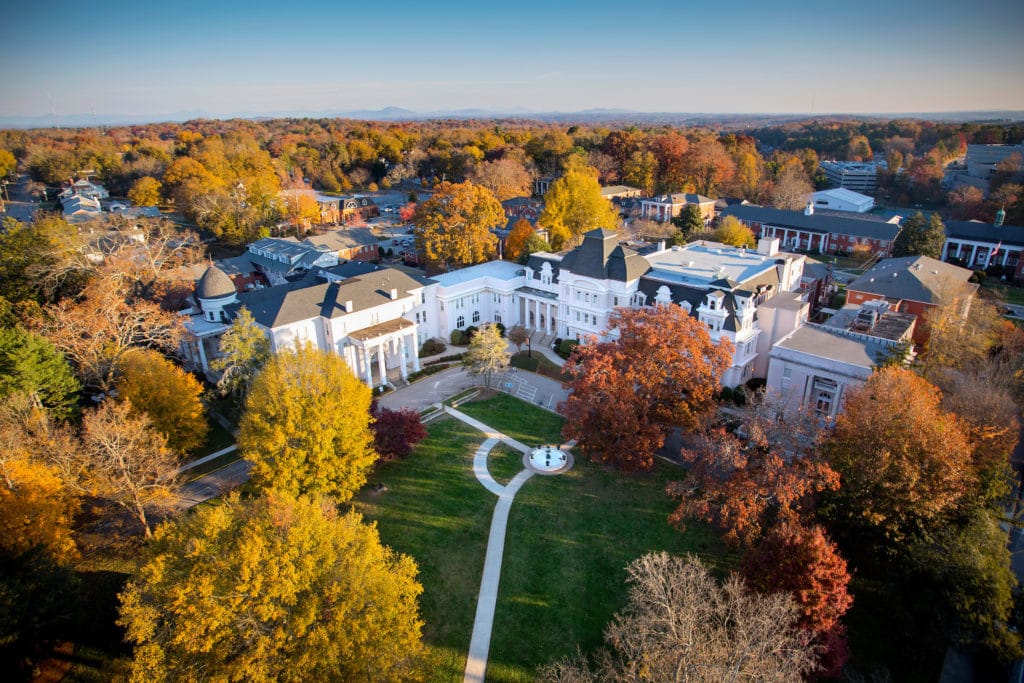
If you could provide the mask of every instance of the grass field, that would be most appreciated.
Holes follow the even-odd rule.
[[[511,509],[488,671],[488,681],[532,681],[537,666],[574,652],[579,645],[587,652],[599,644],[604,626],[625,601],[625,564],[647,551],[694,552],[716,565],[729,561],[711,530],[694,524],[684,534],[668,526],[666,519],[674,504],[663,492],[666,483],[682,474],[675,466],[659,462],[652,473],[628,476],[578,460],[572,472],[552,477],[534,476],[520,490]],[[384,464],[355,501],[356,508],[377,524],[384,542],[417,559],[424,588],[421,605],[426,624],[425,635],[433,657],[433,681],[461,680],[471,631],[494,499],[471,474],[471,458],[484,436],[450,417],[430,423],[428,437],[407,460]],[[460,409],[526,444],[558,442],[562,418],[503,394],[482,401],[463,404]],[[494,468],[500,481],[516,473],[508,453],[497,453]],[[384,483],[388,490],[382,494],[371,493],[374,484]]]

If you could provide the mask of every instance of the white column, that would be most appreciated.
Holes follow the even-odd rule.
[[[365,375],[365,380],[369,387],[373,388],[372,368],[370,360],[368,347],[364,346],[362,350],[362,358],[363,368]]]
[[[418,334],[416,329],[414,326],[411,331],[411,357],[414,371],[420,371],[420,364],[418,354],[419,345],[418,342]]]
[[[399,362],[400,375],[403,380],[406,380],[408,375],[407,365],[409,353],[408,341],[411,338],[407,335],[397,339],[400,356],[400,364]]]
[[[204,373],[209,371],[208,361],[205,354],[203,337],[199,337],[197,340],[197,345],[200,358],[201,367]]]
[[[380,373],[382,385],[386,383],[386,375],[385,358],[386,348],[384,342],[378,345],[378,368]]]
[[[971,251],[971,256],[967,264],[969,267],[973,267],[975,262],[975,258],[977,250],[977,245],[973,245]]]
[[[549,303],[547,306],[548,310],[548,334],[555,334],[555,326],[554,317],[555,306]]]

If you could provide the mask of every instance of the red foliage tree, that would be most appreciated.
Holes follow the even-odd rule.
[[[406,458],[414,447],[426,437],[427,433],[418,413],[414,410],[408,408],[397,411],[380,407],[374,402],[370,409],[375,419],[372,425],[376,450],[384,460]]]
[[[754,543],[766,528],[777,522],[797,523],[802,513],[813,504],[814,494],[822,490],[838,488],[839,476],[813,449],[800,453],[787,452],[777,443],[751,441],[745,442],[721,428],[698,437],[695,447],[683,450],[682,456],[690,468],[685,480],[670,483],[667,488],[668,494],[681,499],[680,505],[670,516],[670,522],[682,528],[686,519],[695,518],[714,524],[724,530],[724,540],[733,545]]]
[[[598,462],[615,464],[625,471],[648,470],[653,466],[653,454],[664,442],[665,435],[674,427],[697,428],[714,405],[713,400],[722,375],[731,362],[732,346],[726,339],[717,344],[712,342],[705,326],[677,306],[661,305],[653,308],[617,309],[611,316],[609,327],[618,332],[618,339],[601,341],[592,340],[576,348],[567,365],[573,376],[569,398],[560,407],[567,419],[563,431],[565,438],[578,440],[577,450]]]
[[[416,203],[411,202],[399,208],[399,216],[402,221],[406,223],[410,222],[415,214],[417,205]]]

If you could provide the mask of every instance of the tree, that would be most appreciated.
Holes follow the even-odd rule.
[[[123,374],[118,384],[119,397],[128,401],[132,407],[131,414],[135,416],[142,414],[148,415],[155,429],[166,438],[168,447],[177,453],[186,453],[195,449],[205,442],[209,427],[204,416],[203,407],[200,399],[203,388],[195,378],[156,352],[148,349],[134,349],[125,355],[122,370]]]
[[[676,305],[659,305],[652,308],[635,309],[619,308],[612,313],[608,328],[617,331],[617,339],[593,340],[576,347],[566,366],[572,376],[570,394],[559,410],[567,417],[562,435],[578,441],[577,449],[595,461],[613,463],[627,471],[652,468],[654,451],[661,447],[668,432],[675,427],[695,429],[714,406],[713,399],[718,390],[721,377],[731,363],[732,347],[730,341],[712,342],[705,326]]]
[[[39,332],[72,361],[79,379],[87,386],[106,392],[112,388],[125,354],[135,346],[144,346],[161,349],[174,354],[184,333],[182,317],[163,309],[157,304],[133,295],[126,283],[110,278],[101,278],[89,283],[78,300],[63,300],[45,309],[46,316],[37,323]]]
[[[497,325],[488,323],[482,326],[469,342],[468,348],[462,359],[462,363],[472,375],[483,375],[485,380],[485,386],[489,387],[492,374],[505,371],[509,364],[509,354],[507,350],[507,342],[502,336]]]
[[[746,226],[733,216],[726,216],[722,220],[717,228],[714,232],[713,239],[718,242],[729,245],[739,247],[753,247],[757,243],[753,232]]]
[[[596,673],[567,661],[543,668],[539,678],[548,681],[629,681],[715,683],[722,681],[798,681],[815,669],[817,648],[810,644],[808,633],[797,628],[798,608],[784,592],[764,596],[748,590],[737,576],[731,576],[721,587],[698,559],[673,557],[665,553],[650,553],[634,561],[627,569],[630,591],[627,605],[606,628],[605,639],[612,651],[598,662]]]
[[[48,341],[42,337],[19,328],[0,328],[0,397],[7,397],[14,393],[27,394],[57,417],[63,419],[70,417],[76,409],[80,385],[72,373],[63,355]]]
[[[720,186],[731,181],[735,171],[735,164],[723,146],[714,135],[704,135],[691,142],[689,151],[685,159],[685,168],[688,180],[699,194],[711,197],[716,196]]]
[[[496,249],[497,237],[489,231],[493,228],[505,224],[505,215],[500,204],[488,189],[467,181],[459,184],[444,182],[438,185],[433,196],[417,206],[415,217],[417,250],[422,254],[429,268],[434,271],[455,269],[479,263],[493,257]]]
[[[148,539],[152,534],[147,512],[148,506],[167,501],[177,488],[177,460],[175,454],[167,448],[166,439],[154,429],[147,415],[131,416],[129,403],[106,400],[97,409],[86,412],[83,423],[81,448],[54,454],[54,464],[66,482],[83,495],[93,495],[108,499],[132,513],[142,525]]]
[[[273,489],[289,494],[322,493],[336,497],[341,502],[347,501],[365,483],[367,473],[378,457],[373,448],[373,436],[369,426],[371,390],[353,375],[341,356],[304,346],[292,351],[279,352],[269,361],[253,383],[247,398],[238,436],[241,455],[253,463],[251,481],[260,489]]]
[[[658,166],[658,160],[652,152],[644,150],[635,150],[628,158],[623,165],[623,181],[629,185],[639,188],[649,193],[654,191]]]
[[[127,195],[129,200],[136,206],[155,206],[161,203],[161,196],[162,184],[154,178],[149,176],[142,176],[133,183]]]
[[[1006,321],[1002,318],[998,309],[990,302],[973,296],[974,288],[960,280],[949,279],[939,282],[934,289],[936,305],[925,312],[918,324],[926,330],[925,352],[921,364],[921,374],[931,381],[946,368],[965,370],[977,370],[985,364],[990,351],[994,350],[1002,326]]]
[[[893,257],[921,255],[937,259],[941,259],[945,238],[945,227],[937,213],[932,213],[930,217],[926,220],[922,213],[918,212],[915,215],[903,221],[893,244]]]
[[[537,223],[548,230],[552,246],[557,250],[572,245],[587,231],[597,228],[615,229],[619,222],[618,214],[610,201],[603,196],[595,172],[587,166],[572,165],[564,175],[553,183],[545,196],[545,207]]]
[[[382,459],[403,459],[407,457],[415,446],[427,436],[427,432],[417,411],[409,408],[394,410],[378,406],[375,401],[370,411],[374,417],[374,421],[372,425],[375,449]]]
[[[9,151],[5,149],[0,149],[0,179],[6,178],[12,174],[17,167],[17,161],[14,155]]]
[[[148,561],[122,592],[119,624],[127,629],[127,639],[136,645],[131,680],[242,680],[253,681],[418,680],[423,650],[417,600],[422,591],[414,560],[381,544],[375,526],[364,524],[356,512],[340,515],[331,499],[270,495],[242,501],[236,494],[217,506],[200,508],[191,514],[159,528],[148,548]]]
[[[524,343],[526,343],[530,336],[528,331],[523,325],[515,325],[508,331],[508,341],[516,345],[517,351],[521,352],[521,348]]]
[[[538,233],[534,232],[527,240],[521,253],[518,259],[519,264],[525,264],[531,254],[535,253],[552,251],[551,245],[542,237]]]
[[[470,174],[470,180],[477,184],[490,190],[499,202],[518,197],[531,195],[532,177],[522,163],[512,158],[504,157],[499,159],[482,163]]]
[[[504,255],[506,260],[516,261],[524,255],[529,256],[526,247],[529,238],[537,232],[534,227],[526,218],[519,218],[514,224],[505,241],[505,251]]]
[[[263,330],[257,324],[248,308],[243,306],[238,312],[230,328],[222,335],[219,347],[221,355],[210,362],[211,369],[222,373],[217,386],[222,395],[233,395],[242,399],[247,395],[253,381],[259,372],[271,357],[270,342]]]
[[[874,158],[870,145],[866,136],[862,135],[857,135],[852,137],[848,145],[848,153],[847,158],[852,161],[863,162],[870,161]]]
[[[802,166],[798,163],[788,164],[781,170],[776,178],[772,194],[772,206],[779,209],[790,210],[799,210],[804,208],[807,201],[808,195],[812,193],[813,189]]]
[[[954,218],[961,220],[981,219],[985,217],[984,193],[981,189],[967,185],[959,185],[947,194],[947,202],[952,209]]]
[[[689,203],[684,206],[679,215],[672,220],[673,224],[678,227],[681,233],[685,236],[705,231],[704,217],[698,205]]]
[[[844,412],[838,416],[832,435],[823,444],[824,455],[841,477],[842,487],[822,497],[822,513],[830,522],[833,533],[881,548],[893,548],[909,536],[920,535],[931,524],[953,511],[963,495],[972,489],[975,476],[970,464],[970,445],[960,419],[940,408],[941,393],[937,388],[908,370],[895,367],[887,367],[875,372],[862,387],[847,392]]]
[[[659,190],[667,193],[684,191],[688,184],[686,159],[689,148],[689,140],[683,135],[676,131],[671,131],[653,137],[650,143],[651,151],[657,160],[658,166],[658,179],[657,186]]]

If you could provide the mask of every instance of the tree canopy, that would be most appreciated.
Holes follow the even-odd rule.
[[[655,451],[663,444],[665,436],[673,427],[696,428],[711,408],[722,376],[731,363],[732,347],[728,341],[712,342],[706,327],[677,305],[659,305],[652,308],[633,309],[619,308],[612,313],[608,327],[617,332],[617,338],[587,341],[575,349],[566,366],[572,377],[570,395],[560,408],[566,418],[563,435],[578,442],[577,449],[597,462],[613,463],[625,470],[650,469]]]
[[[160,526],[147,550],[147,562],[121,595],[120,624],[127,629],[127,639],[136,645],[131,680],[244,680],[258,682],[285,681],[418,680],[421,676],[421,622],[417,602],[421,589],[414,560],[382,545],[375,527],[364,523],[356,512],[339,515],[331,499],[307,497],[294,498],[274,493],[246,500],[233,495],[219,505],[203,507],[173,523]]]
[[[520,218],[514,224],[506,239],[504,256],[506,260],[514,261],[519,260],[521,256],[528,256],[530,252],[526,251],[526,246],[529,240],[536,232],[534,227],[526,218]]]
[[[32,397],[59,419],[70,417],[76,406],[80,385],[72,373],[63,355],[46,339],[19,328],[0,328],[0,398],[16,393],[23,393]]]
[[[756,243],[755,235],[750,229],[733,216],[726,216],[721,222],[714,232],[713,239],[718,242],[729,245],[739,247],[753,247]]]
[[[937,259],[941,259],[946,237],[944,224],[937,213],[933,213],[926,219],[920,211],[901,223],[899,231],[893,243],[893,257],[922,255]]]
[[[239,311],[229,329],[222,335],[219,348],[221,355],[210,363],[212,369],[222,373],[217,385],[222,395],[233,395],[237,397],[243,397],[247,394],[252,383],[258,373],[271,357],[270,342],[263,330],[257,325],[250,311],[244,305]]]
[[[598,228],[616,229],[619,223],[619,216],[611,202],[602,195],[595,171],[589,167],[581,165],[573,165],[558,179],[554,181],[545,196],[545,207],[539,219],[539,224],[548,230],[552,247],[558,250],[574,245],[586,231]]]
[[[247,398],[238,436],[240,453],[253,463],[251,481],[260,489],[273,489],[293,495],[304,493],[324,493],[345,502],[365,483],[367,473],[377,459],[370,427],[371,390],[353,375],[341,356],[304,345],[293,351],[280,351],[267,364],[254,382]]]
[[[489,387],[491,378],[494,373],[501,372],[508,368],[510,355],[507,350],[507,342],[502,336],[498,325],[487,323],[480,328],[470,341],[466,352],[463,357],[462,363],[471,374],[484,376],[485,386]]]
[[[500,204],[488,188],[467,181],[460,183],[444,182],[437,186],[431,198],[417,205],[414,220],[416,224],[416,247],[432,271],[455,269],[479,263],[494,257],[496,253],[497,239],[490,229],[505,225],[505,214]]]

